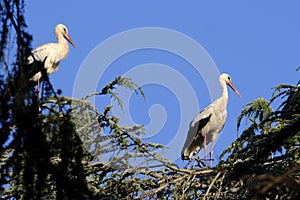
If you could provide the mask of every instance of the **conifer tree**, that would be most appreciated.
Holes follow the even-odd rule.
[[[53,87],[49,78],[45,74],[42,86],[42,98],[38,99],[35,85],[30,82],[29,78],[38,71],[43,71],[43,61],[28,67],[26,60],[31,50],[31,39],[24,18],[24,1],[14,0],[0,0],[0,35],[1,39],[0,46],[0,154],[0,198],[7,199],[259,199],[300,199],[300,155],[299,151],[300,123],[300,86],[281,84],[275,88],[273,96],[269,101],[260,97],[245,105],[237,121],[238,138],[221,154],[221,161],[213,168],[204,167],[196,162],[192,168],[181,167],[163,157],[160,152],[164,149],[163,145],[145,142],[141,138],[145,131],[142,125],[128,126],[120,125],[120,119],[112,113],[113,105],[107,105],[102,109],[94,107],[89,97],[109,97],[122,106],[122,99],[118,98],[117,87],[125,87],[133,91],[142,98],[146,98],[143,92],[131,79],[124,77],[117,77],[98,91],[92,91],[84,97],[76,99],[61,95],[60,91]],[[243,124],[247,125],[244,130],[240,130]],[[112,155],[108,159],[104,159],[105,155]],[[273,109],[274,101],[278,106]]]

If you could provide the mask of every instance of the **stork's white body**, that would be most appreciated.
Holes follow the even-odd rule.
[[[215,140],[219,133],[223,129],[227,117],[226,102],[225,98],[220,98],[216,100],[202,111],[196,115],[196,117],[191,121],[188,132],[186,140],[182,151],[183,158],[188,160],[192,159],[195,154],[206,145],[213,140]],[[204,144],[204,137],[206,134],[206,144]]]
[[[65,58],[66,58],[69,52],[69,46],[67,41],[69,41],[75,48],[75,45],[72,40],[68,35],[68,31],[65,25],[61,24],[58,24],[55,29],[55,35],[57,39],[57,43],[50,43],[42,45],[38,47],[32,51],[32,55],[28,57],[28,62],[29,64],[35,61],[39,61],[44,62],[44,67],[46,70],[48,75],[49,75],[58,70],[59,68],[60,61]],[[34,76],[29,79],[33,81],[38,81],[42,77],[42,73],[38,71]]]
[[[198,114],[196,116],[191,122],[187,136],[184,146],[182,150],[182,160],[191,160],[195,154],[199,152],[203,147],[206,154],[206,146],[211,142],[210,154],[211,162],[212,166],[212,158],[214,141],[223,128],[225,124],[227,116],[227,112],[228,94],[227,83],[240,97],[240,95],[233,85],[228,74],[222,74],[219,79],[222,90],[222,96],[214,101],[213,103],[208,106]]]

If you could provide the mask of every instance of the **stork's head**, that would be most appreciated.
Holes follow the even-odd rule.
[[[221,86],[225,85],[226,83],[229,87],[230,86],[231,89],[240,97],[242,97],[238,91],[233,84],[231,80],[231,78],[229,74],[225,73],[224,73],[220,75],[219,79]]]
[[[61,35],[62,36],[74,47],[76,47],[76,46],[68,34],[68,30],[66,26],[63,24],[58,24],[57,26],[56,24],[55,30],[55,34],[58,39]]]

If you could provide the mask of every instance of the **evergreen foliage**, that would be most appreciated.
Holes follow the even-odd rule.
[[[202,167],[197,161],[192,168],[182,168],[160,155],[164,149],[163,145],[144,142],[141,138],[145,131],[142,125],[124,126],[119,124],[119,117],[112,114],[112,105],[107,105],[101,110],[94,107],[89,98],[95,96],[107,96],[122,105],[122,100],[118,96],[116,88],[124,87],[145,98],[144,91],[130,79],[123,77],[117,77],[99,92],[93,92],[80,99],[61,96],[59,91],[55,91],[47,77],[43,80],[42,97],[39,101],[34,84],[27,81],[32,74],[43,69],[43,61],[30,67],[26,63],[26,59],[30,53],[31,36],[27,33],[24,17],[24,1],[14,0],[0,0],[1,31],[0,54],[1,71],[0,79],[0,198],[7,199],[259,199],[300,199],[300,155],[299,151],[300,123],[300,95],[299,84],[295,86],[281,84],[275,88],[273,96],[269,101],[259,98],[250,103],[246,104],[237,120],[238,137],[222,154],[222,159],[215,168]],[[280,105],[275,110],[270,106],[276,103]],[[247,126],[241,131],[242,124]]]

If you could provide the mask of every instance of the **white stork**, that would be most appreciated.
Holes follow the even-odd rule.
[[[240,98],[241,96],[237,90],[232,83],[229,74],[224,73],[219,76],[219,81],[222,88],[222,96],[214,101],[213,103],[208,106],[198,114],[196,116],[191,122],[185,143],[181,154],[182,160],[191,160],[195,154],[199,152],[200,149],[204,148],[204,157],[206,157],[206,147],[211,141],[210,154],[210,165],[212,168],[212,162],[213,150],[214,142],[220,132],[223,128],[226,120],[227,115],[227,111],[226,109],[228,101],[228,92],[227,85],[229,85]]]
[[[44,67],[46,70],[48,75],[49,75],[58,70],[59,68],[60,61],[65,58],[66,58],[69,52],[69,46],[67,42],[68,41],[74,47],[76,47],[74,43],[68,34],[68,30],[66,26],[62,24],[58,24],[55,28],[55,35],[57,39],[57,43],[48,43],[40,46],[33,50],[31,55],[28,58],[28,64],[30,64],[36,61],[44,62]],[[39,83],[41,76],[42,78],[42,74],[43,73],[39,72],[30,78],[31,82],[32,81],[38,82],[38,91],[39,89]]]

